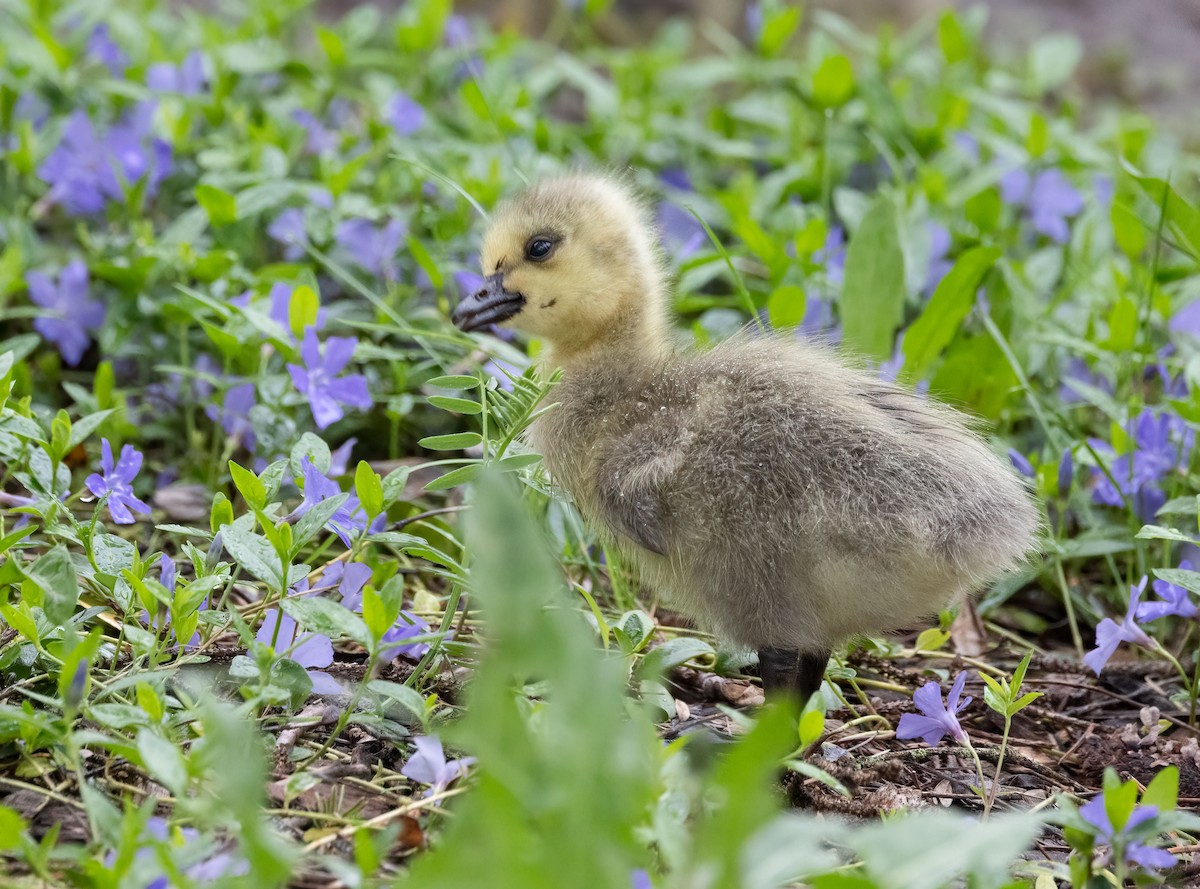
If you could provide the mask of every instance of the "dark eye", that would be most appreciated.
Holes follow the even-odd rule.
[[[553,249],[554,245],[551,240],[544,238],[535,238],[528,244],[526,254],[528,259],[537,262],[543,261],[549,256]]]

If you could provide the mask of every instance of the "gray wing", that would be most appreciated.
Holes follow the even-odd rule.
[[[668,482],[682,461],[682,449],[676,445],[653,441],[635,434],[627,437],[614,448],[614,454],[601,464],[597,478],[599,506],[605,521],[614,531],[625,536],[643,548],[664,556],[669,545],[670,511],[665,491]]]

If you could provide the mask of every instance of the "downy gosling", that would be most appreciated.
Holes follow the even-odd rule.
[[[952,410],[843,364],[829,347],[799,341],[792,332],[738,335],[705,350],[686,346],[672,332],[666,271],[645,207],[623,183],[599,175],[576,175],[539,183],[498,209],[484,238],[481,257],[486,286],[459,302],[453,322],[466,332],[499,323],[545,341],[544,366],[564,371],[552,399],[560,403],[532,425],[527,439],[591,524],[617,546],[646,584],[726,639],[757,650],[766,697],[792,694],[803,700],[820,687],[833,646],[853,634],[871,634],[906,627],[1019,565],[1033,545],[1040,517],[1023,483]]]

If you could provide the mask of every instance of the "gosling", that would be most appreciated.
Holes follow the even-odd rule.
[[[807,698],[820,687],[833,646],[855,634],[874,634],[911,625],[1019,565],[1033,545],[1040,518],[1022,481],[967,426],[960,414],[843,364],[830,348],[800,341],[790,333],[740,334],[703,351],[678,342],[669,319],[667,276],[646,208],[623,182],[597,175],[576,175],[539,183],[497,210],[482,243],[483,288],[460,301],[452,320],[466,332],[499,323],[545,341],[543,367],[563,369],[553,409],[539,417],[527,434],[555,482],[569,493],[585,517],[637,569],[642,581],[722,637],[757,650],[765,695]]]

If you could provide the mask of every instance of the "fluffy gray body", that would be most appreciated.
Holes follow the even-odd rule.
[[[841,364],[829,350],[781,336],[742,336],[705,351],[673,351],[648,364],[644,356],[607,353],[613,360],[577,368],[553,392],[559,406],[544,415],[530,432],[530,444],[543,454],[552,478],[568,490],[585,516],[619,545],[645,581],[718,633],[746,646],[821,651],[849,635],[905,627],[1021,563],[1032,544],[1040,520],[1020,479],[949,409]]]

